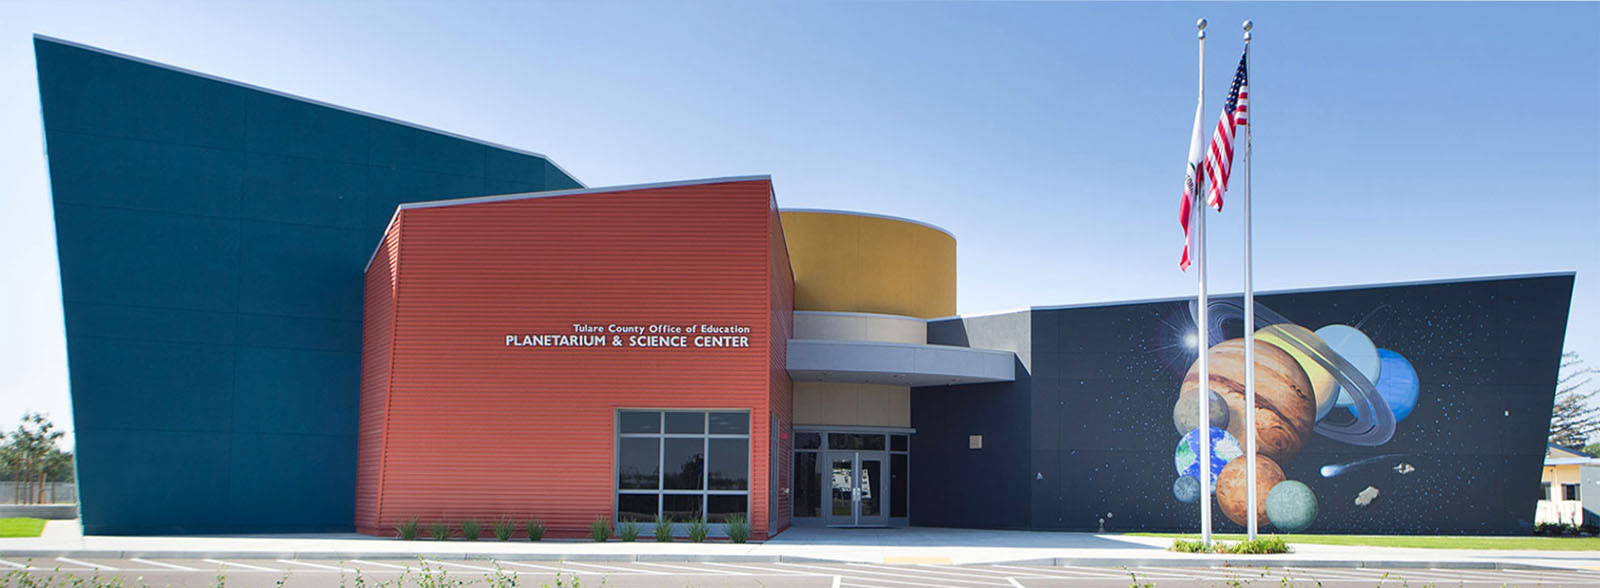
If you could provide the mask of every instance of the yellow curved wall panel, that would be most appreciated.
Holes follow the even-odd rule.
[[[956,313],[956,240],[947,232],[912,221],[844,212],[820,211],[781,211],[781,217],[795,282],[795,310],[882,313],[927,318],[950,316]]]

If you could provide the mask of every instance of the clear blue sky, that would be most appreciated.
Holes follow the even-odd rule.
[[[591,186],[748,174],[772,174],[781,206],[837,208],[912,217],[948,228],[959,238],[960,312],[977,313],[1029,306],[1189,295],[1194,277],[1175,268],[1181,242],[1176,212],[1195,97],[1194,19],[1209,17],[1207,125],[1213,121],[1241,48],[1239,22],[1256,21],[1252,76],[1255,135],[1256,282],[1261,290],[1554,271],[1579,273],[1566,347],[1600,360],[1600,4],[1183,4],[666,2],[611,4],[438,3],[0,3],[0,252],[0,427],[9,429],[26,407],[70,421],[60,298],[31,37],[41,33],[546,154]],[[1214,292],[1241,287],[1241,222],[1236,191],[1227,210],[1209,220]]]

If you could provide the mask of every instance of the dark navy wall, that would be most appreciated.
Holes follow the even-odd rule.
[[[1030,527],[1029,421],[1030,405],[1030,313],[1024,312],[930,321],[927,341],[931,344],[1007,350],[1017,354],[1015,382],[917,388],[911,392],[911,424],[917,431],[913,443],[915,451],[909,474],[911,524],[919,526],[1022,529]],[[970,435],[983,435],[982,449],[970,449]]]
[[[352,530],[364,266],[399,202],[581,187],[546,159],[38,37],[35,46],[56,220],[84,527],[89,534]]]
[[[1188,300],[1040,309],[1008,315],[931,322],[929,342],[979,347],[1028,349],[1016,383],[917,389],[912,395],[912,424],[917,430],[917,465],[913,470],[913,524],[978,527],[1022,527],[1040,530],[1094,530],[1104,517],[1107,530],[1195,531],[1199,505],[1181,503],[1174,497],[1176,432],[1171,416],[1181,382],[1198,353],[1182,342],[1195,329]],[[1567,274],[1337,289],[1261,295],[1257,302],[1311,330],[1338,323],[1358,327],[1376,346],[1405,356],[1417,373],[1417,402],[1390,440],[1374,447],[1345,444],[1313,433],[1300,453],[1280,463],[1288,479],[1304,482],[1315,492],[1319,513],[1307,532],[1403,533],[1516,533],[1530,531],[1573,281]],[[967,434],[1006,426],[1005,456],[962,451]],[[1028,477],[1026,520],[976,486],[998,481],[991,495],[1013,501],[1017,476]],[[1218,322],[1212,343],[1243,335],[1242,320],[1213,307]],[[1355,497],[1370,486],[1378,497],[1366,506],[1356,505]],[[1218,531],[1241,530],[1214,509]],[[1322,466],[1346,466],[1339,475],[1322,476]],[[994,318],[1029,317],[1026,327]],[[1021,396],[1026,413],[1014,414]]]

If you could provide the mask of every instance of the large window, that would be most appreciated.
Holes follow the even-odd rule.
[[[662,515],[683,523],[703,518],[712,523],[721,523],[736,515],[748,518],[748,505],[750,453],[749,411],[658,411],[624,410],[618,412],[616,521],[652,522]]]

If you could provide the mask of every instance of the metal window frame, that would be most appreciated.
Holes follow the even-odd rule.
[[[700,513],[714,532],[725,534],[725,523],[710,522],[709,502],[711,496],[745,496],[744,516],[748,525],[754,526],[750,518],[751,508],[750,497],[754,479],[752,436],[754,410],[747,408],[629,408],[613,409],[613,468],[612,479],[613,495],[611,512],[613,527],[620,525],[620,495],[652,495],[657,497],[655,519],[659,521],[663,514],[665,496],[700,496]],[[653,489],[621,489],[620,470],[621,439],[627,438],[657,439],[657,487]],[[709,488],[709,444],[712,439],[743,440],[746,460],[746,488],[742,490],[714,490]],[[699,489],[669,489],[664,486],[666,468],[664,461],[665,447],[667,439],[699,439],[701,443],[703,462]],[[623,412],[653,412],[658,414],[658,433],[622,433],[620,423]],[[745,414],[746,433],[710,433],[709,415],[716,412]],[[700,413],[702,417],[702,433],[666,433],[666,413]],[[674,535],[680,534],[690,521],[674,521],[673,526]]]

